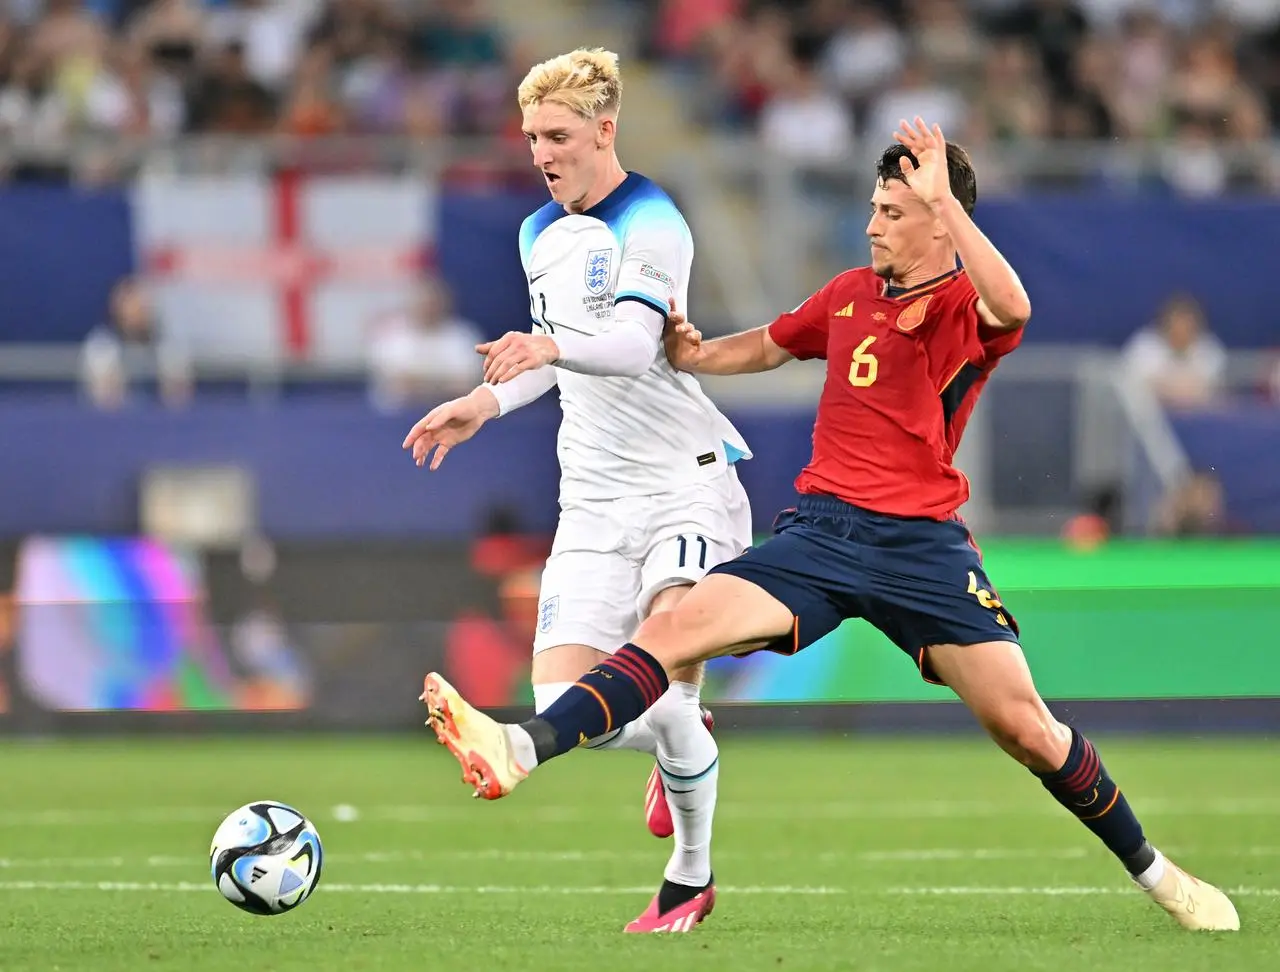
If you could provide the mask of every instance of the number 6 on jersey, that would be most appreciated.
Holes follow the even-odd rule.
[[[878,374],[878,360],[876,356],[866,351],[876,340],[876,335],[866,337],[853,353],[848,379],[850,384],[855,387],[868,387],[876,382]]]

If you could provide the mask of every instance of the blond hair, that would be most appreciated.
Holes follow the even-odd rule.
[[[546,101],[561,104],[580,116],[589,119],[605,112],[616,113],[620,106],[622,87],[617,54],[600,48],[576,50],[544,61],[532,67],[518,87],[518,105],[523,110]]]

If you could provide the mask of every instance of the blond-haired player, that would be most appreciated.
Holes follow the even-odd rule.
[[[428,413],[404,439],[418,464],[437,468],[449,450],[474,435],[484,423],[532,401],[558,383],[563,415],[558,437],[561,515],[542,581],[532,672],[536,708],[540,713],[630,636],[643,618],[671,609],[710,568],[742,552],[751,542],[749,505],[732,464],[750,455],[741,437],[701,390],[694,377],[672,370],[660,346],[669,305],[686,307],[694,241],[673,200],[652,181],[621,168],[614,146],[622,87],[616,55],[602,50],[576,50],[534,66],[518,88],[524,133],[553,200],[524,220],[518,243],[528,282],[533,333],[512,332],[477,349],[485,355],[485,385]],[[660,891],[627,931],[688,931],[710,913],[715,897],[709,849],[718,775],[718,751],[700,700],[701,665],[681,671],[645,718],[580,743],[592,749],[638,749],[656,756],[644,807],[651,832],[676,839]],[[482,792],[493,782],[480,773],[468,781]]]

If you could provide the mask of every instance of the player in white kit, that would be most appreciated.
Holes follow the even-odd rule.
[[[615,54],[581,49],[535,66],[520,85],[518,97],[535,164],[543,174],[553,200],[525,220],[518,241],[530,295],[531,332],[512,332],[477,349],[485,355],[485,383],[463,398],[440,405],[415,425],[404,441],[418,463],[436,469],[450,449],[474,435],[484,422],[529,403],[558,384],[563,415],[557,445],[561,470],[560,519],[542,581],[532,672],[536,708],[540,712],[634,632],[642,618],[670,608],[714,565],[737,555],[752,543],[749,505],[733,464],[751,456],[743,439],[689,375],[672,370],[660,346],[669,305],[686,308],[694,241],[673,201],[653,181],[622,169],[613,146],[622,85]],[[701,667],[680,672],[645,718],[581,743],[591,749],[636,749],[654,754],[657,763],[646,792],[646,818],[653,833],[676,838],[661,890],[627,931],[688,931],[710,913],[715,896],[709,851],[719,756],[700,697]],[[469,781],[481,791],[490,783],[479,773]]]

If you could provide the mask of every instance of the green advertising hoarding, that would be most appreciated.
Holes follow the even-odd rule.
[[[985,566],[1003,601],[1019,622],[1021,640],[1041,693],[1048,699],[1107,699],[1280,697],[1280,543],[1264,541],[1120,541],[1087,551],[1072,549],[1058,541],[1004,539],[984,544]],[[947,689],[924,684],[911,660],[868,623],[853,620],[793,658],[761,652],[746,659],[719,659],[709,667],[706,698],[755,702],[924,701],[955,698]]]

